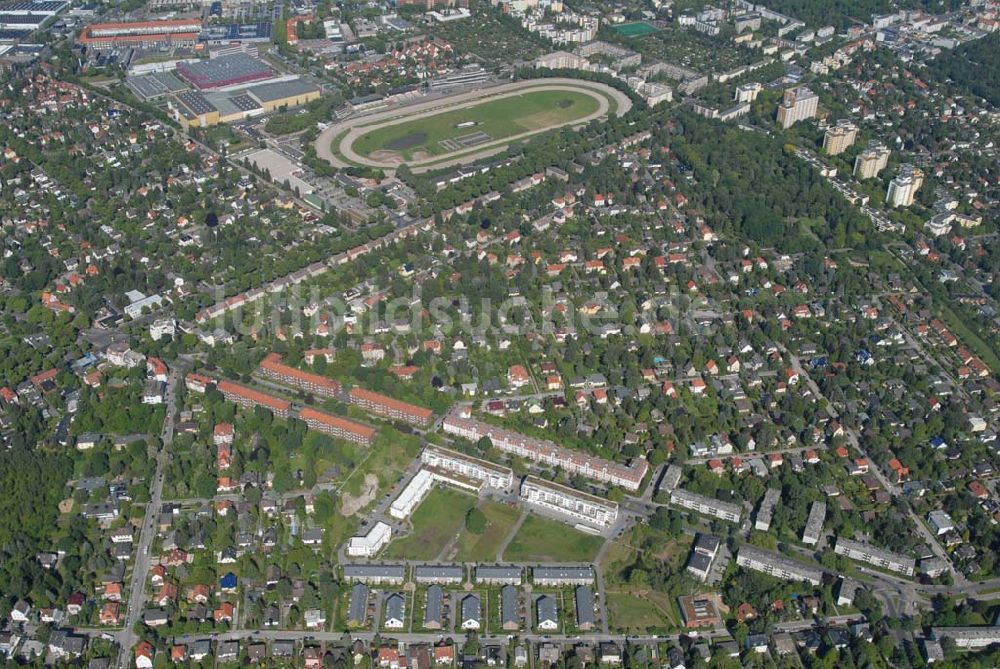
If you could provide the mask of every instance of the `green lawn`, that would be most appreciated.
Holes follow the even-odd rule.
[[[486,517],[487,523],[484,533],[477,535],[464,531],[459,540],[456,560],[463,562],[487,562],[495,560],[497,551],[515,524],[520,514],[519,510],[503,504],[486,500],[479,507]]]
[[[603,537],[582,533],[561,522],[531,515],[525,521],[509,545],[503,557],[505,561],[518,562],[590,562],[595,558],[604,541]]]
[[[608,592],[607,597],[607,607],[610,627],[614,630],[633,633],[665,629],[675,624],[670,609],[670,603],[667,595],[653,591],[647,591],[640,594],[635,594],[627,592]]]
[[[444,146],[440,142],[483,133],[489,136],[487,141],[500,139],[525,132],[561,125],[587,116],[598,110],[599,102],[591,94],[573,91],[529,91],[519,95],[488,101],[464,109],[442,113],[429,117],[393,125],[376,128],[359,137],[352,146],[359,155],[369,156],[376,151],[385,150],[397,152],[407,159],[430,155],[438,155],[475,147],[474,143],[460,148]],[[459,124],[475,123],[461,128]]]
[[[414,533],[390,543],[385,556],[392,558],[402,558],[414,560],[430,560],[435,558],[442,549],[463,527],[466,514],[475,504],[476,500],[471,495],[447,488],[438,487],[431,491],[410,518]]]

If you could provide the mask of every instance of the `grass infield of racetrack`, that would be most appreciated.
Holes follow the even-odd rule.
[[[600,103],[589,93],[564,90],[538,90],[525,92],[518,95],[485,101],[469,107],[393,125],[378,127],[360,136],[353,144],[353,149],[359,154],[367,157],[378,151],[396,151],[409,161],[418,153],[434,156],[451,152],[439,142],[480,133],[488,135],[491,142],[522,133],[565,124],[585,117],[597,111]],[[468,122],[476,124],[457,127]]]

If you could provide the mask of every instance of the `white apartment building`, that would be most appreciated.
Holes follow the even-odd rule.
[[[816,117],[818,107],[818,96],[804,85],[785,91],[783,101],[779,104],[777,112],[777,120],[785,130],[800,121]]]
[[[876,177],[887,165],[890,154],[890,150],[884,145],[878,142],[872,142],[865,150],[856,157],[854,169],[854,176],[860,180],[863,180]]]
[[[703,514],[731,522],[739,523],[742,513],[742,507],[737,504],[724,502],[698,494],[689,492],[681,489],[677,489],[671,492],[670,500],[672,504]]]
[[[773,552],[760,549],[745,544],[739,550],[736,561],[739,566],[770,575],[777,578],[788,581],[804,581],[816,586],[822,582],[823,572],[820,568],[811,567]]]
[[[923,171],[912,165],[908,164],[902,166],[899,173],[891,180],[887,191],[886,202],[891,207],[908,207],[913,204],[917,192],[922,185],[924,178]]]
[[[618,516],[618,504],[568,487],[529,476],[521,483],[520,497],[524,502],[545,508],[561,516],[599,528],[605,528],[614,524]]]
[[[347,552],[348,556],[355,557],[372,557],[388,544],[392,537],[391,527],[387,524],[383,522],[378,522],[371,527],[367,534],[353,537],[348,541]]]
[[[510,468],[502,466],[449,449],[436,446],[427,446],[421,454],[421,460],[426,465],[457,474],[461,476],[479,481],[489,487],[499,489],[507,489],[511,487],[514,481],[513,472]]]
[[[864,543],[838,537],[834,551],[837,555],[841,555],[851,559],[870,564],[909,576],[913,576],[915,565],[915,560]]]
[[[808,518],[802,536],[802,542],[808,545],[816,545],[821,537],[826,514],[826,506],[825,502],[817,501],[812,504]]]
[[[434,481],[433,475],[425,469],[420,469],[392,503],[389,512],[392,517],[402,520],[408,518],[433,487]]]
[[[758,508],[755,519],[755,529],[759,531],[768,531],[772,520],[774,511],[781,497],[781,489],[769,488],[766,492]]]

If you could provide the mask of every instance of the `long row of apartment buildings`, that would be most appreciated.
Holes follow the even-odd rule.
[[[475,442],[484,437],[489,438],[493,446],[504,452],[552,467],[558,467],[572,475],[577,475],[599,482],[622,487],[630,491],[637,491],[648,470],[648,462],[644,459],[638,459],[629,466],[566,449],[546,440],[531,437],[473,419],[468,407],[451,410],[442,423],[445,432]]]
[[[341,394],[341,383],[316,374],[303,371],[285,364],[281,362],[281,356],[276,353],[269,353],[260,364],[258,371],[264,376],[274,381],[323,397],[338,398]]]

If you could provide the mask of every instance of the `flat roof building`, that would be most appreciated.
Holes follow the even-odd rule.
[[[682,489],[678,489],[671,492],[670,500],[672,504],[707,515],[731,522],[739,522],[742,514],[742,507],[737,504],[724,502],[698,494],[689,492]]]
[[[834,552],[845,557],[909,576],[913,576],[915,565],[915,559],[899,555],[886,550],[875,547],[869,544],[840,537],[836,541]]]
[[[1000,644],[1000,626],[957,626],[955,627],[931,627],[931,638],[938,641],[948,638],[952,639],[959,649],[980,649],[996,644]]]
[[[779,104],[777,112],[777,120],[783,129],[787,129],[799,121],[814,118],[818,109],[818,96],[806,87],[800,86],[785,91],[783,101]]]
[[[382,522],[378,522],[370,528],[366,535],[352,537],[349,541],[347,547],[347,555],[353,557],[371,557],[375,555],[385,546],[390,542],[392,533],[391,528],[388,524]]]
[[[821,569],[809,566],[776,553],[757,548],[749,545],[744,545],[739,550],[736,561],[737,565],[787,581],[805,581],[817,587],[822,581],[823,573]]]
[[[262,80],[272,77],[274,72],[266,63],[245,53],[235,53],[195,62],[179,62],[176,69],[179,76],[201,90],[220,88]]]
[[[428,445],[421,454],[421,459],[425,464],[483,482],[488,487],[499,489],[509,489],[513,484],[514,479],[512,469],[495,464],[488,461],[438,446]]]
[[[703,582],[707,579],[721,543],[717,537],[699,533],[696,537],[686,565],[686,570]]]
[[[681,596],[678,601],[685,628],[692,629],[707,627],[719,627],[722,623],[722,619],[717,606],[713,598],[703,595]]]
[[[389,512],[392,517],[402,520],[408,518],[433,487],[434,477],[428,470],[421,468],[400,493],[390,506]]]
[[[802,542],[808,545],[816,545],[821,537],[826,513],[826,506],[825,502],[817,501],[812,504],[808,518],[802,536]]]
[[[521,485],[520,496],[524,502],[541,507],[573,522],[586,524],[599,528],[607,528],[614,524],[618,517],[618,504],[575,489],[531,476],[526,476]]]
[[[755,522],[755,529],[759,531],[768,531],[772,520],[774,511],[781,497],[781,489],[769,488],[765,493],[756,513]]]
[[[879,142],[871,142],[867,148],[856,157],[854,168],[854,176],[860,180],[873,178],[879,174],[887,165],[890,154],[890,150],[883,144]]]
[[[93,49],[107,49],[120,47],[147,48],[186,46],[193,46],[197,41],[203,23],[198,19],[175,19],[170,20],[100,23],[94,23],[84,28],[77,40],[82,44]]]

